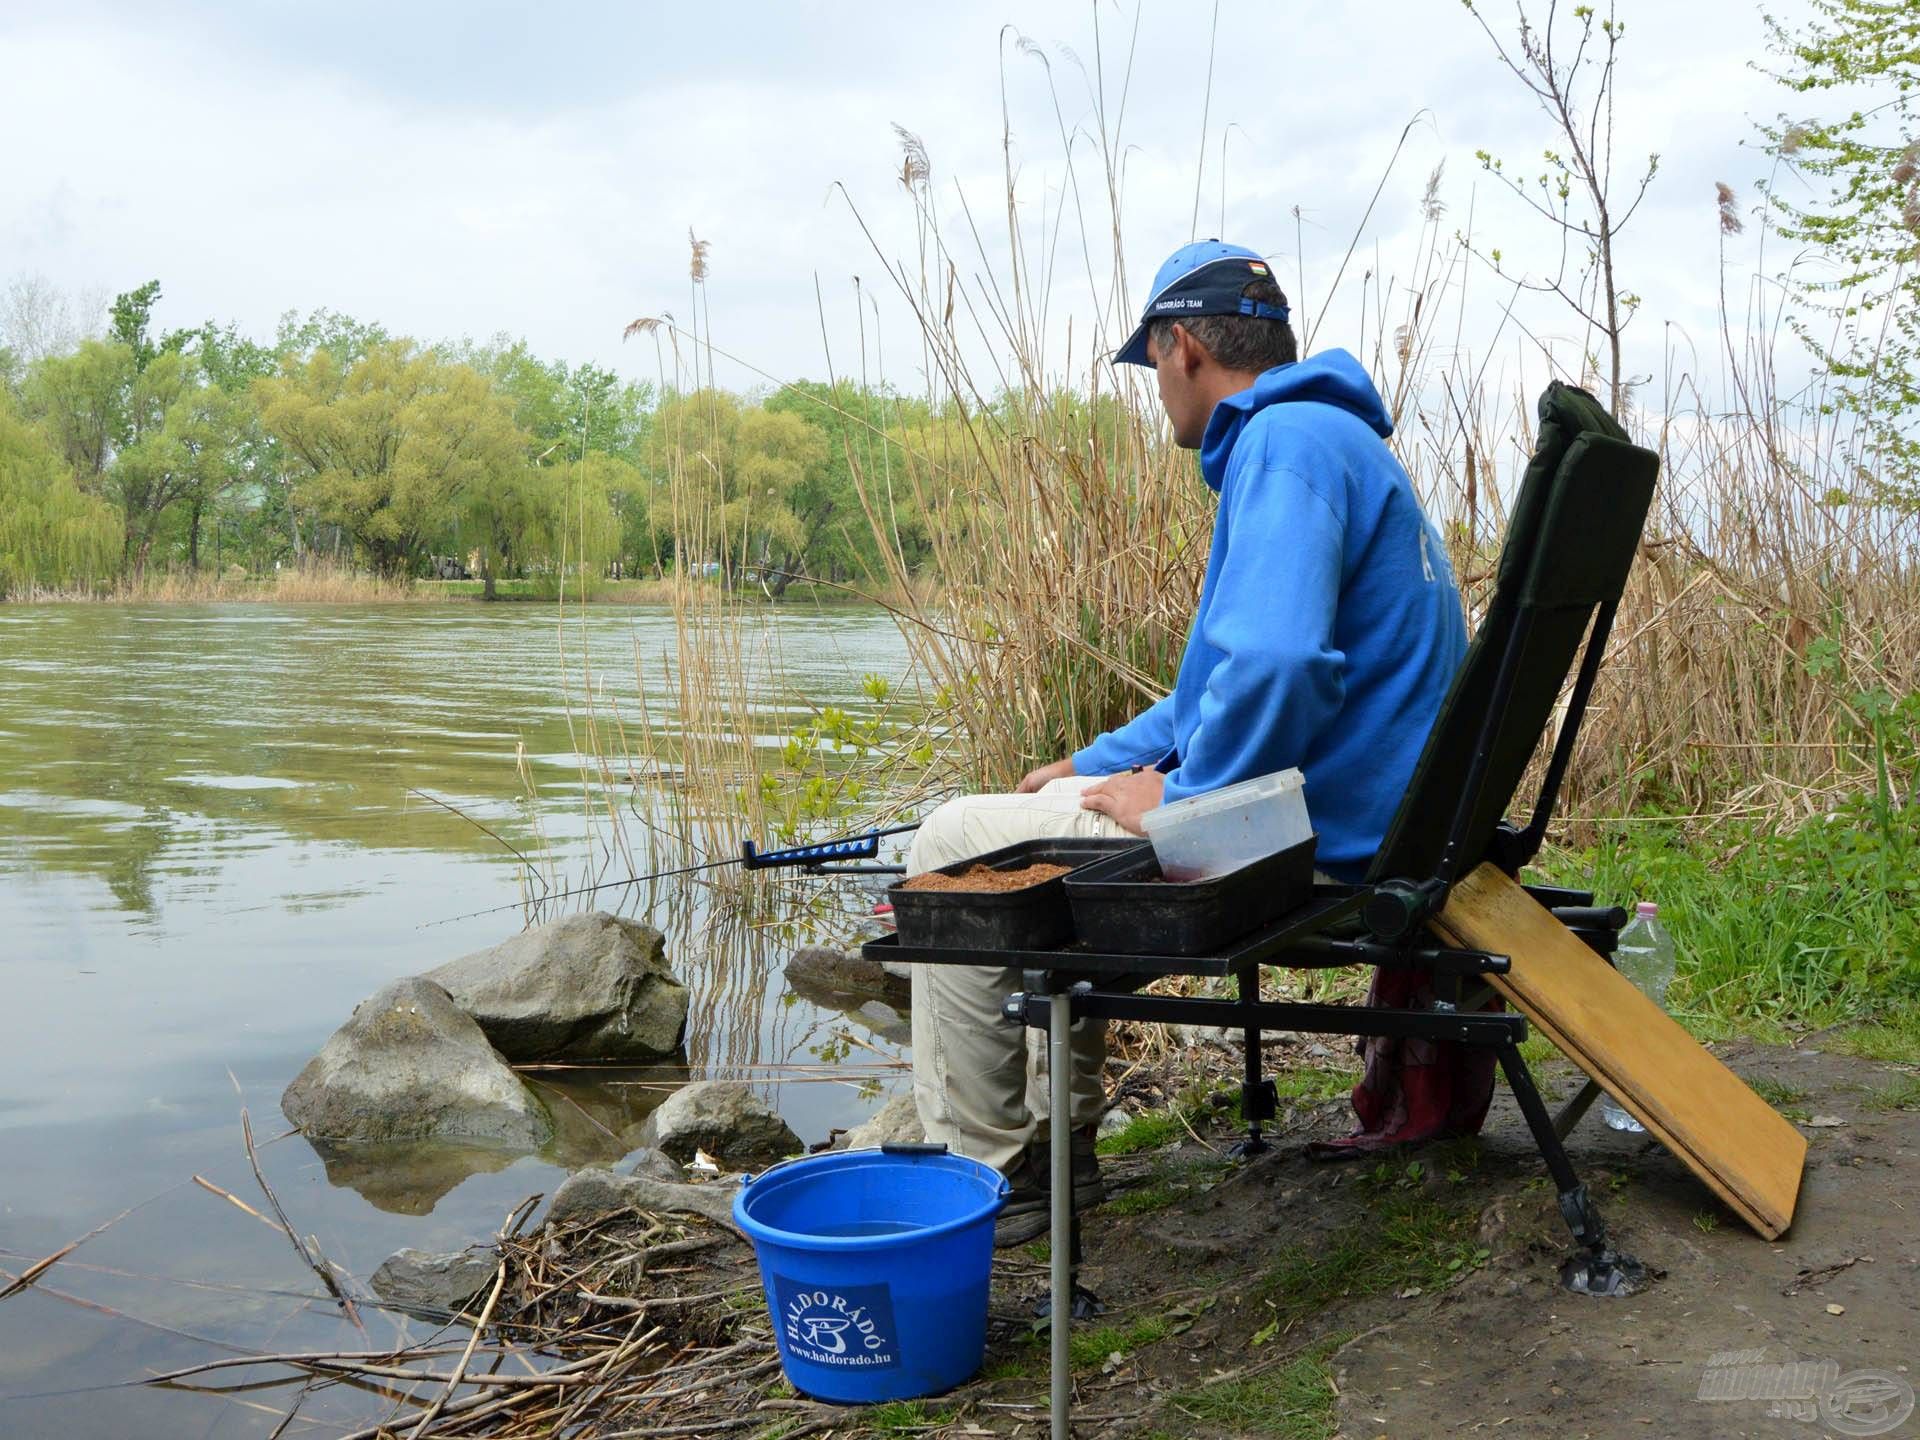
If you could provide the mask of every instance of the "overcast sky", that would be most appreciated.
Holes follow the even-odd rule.
[[[1044,65],[1014,42],[1027,36],[1050,63],[1089,221],[1106,229],[1091,77],[1104,71],[1111,131],[1124,83],[1126,276],[1137,306],[1161,257],[1191,235],[1204,108],[1207,130],[1198,228],[1258,247],[1315,311],[1404,127],[1419,117],[1354,263],[1404,279],[1420,224],[1419,193],[1443,159],[1446,218],[1533,275],[1551,267],[1553,239],[1493,188],[1472,157],[1483,147],[1530,171],[1554,136],[1458,0],[1223,4],[1208,102],[1209,5],[1146,0],[1141,13],[1112,4],[1088,3],[550,5],[332,0],[323,4],[0,0],[0,124],[8,138],[0,194],[0,281],[35,272],[70,290],[119,290],[160,278],[162,326],[231,320],[264,337],[282,311],[328,306],[424,339],[513,333],[544,355],[609,363],[638,378],[655,373],[653,346],[619,338],[636,315],[689,315],[688,230],[711,243],[707,301],[716,343],[783,379],[824,373],[823,325],[841,371],[858,368],[854,276],[883,299],[870,316],[895,381],[917,389],[918,350],[852,205],[889,256],[914,262],[914,213],[901,184],[897,123],[924,139],[941,227],[966,279],[1007,266],[1001,173],[1002,75],[1030,255],[1060,202],[1067,168]],[[1752,127],[1791,99],[1752,65],[1765,57],[1765,28],[1754,0],[1626,0],[1618,109],[1621,186],[1651,150],[1663,158],[1653,193],[1622,242],[1622,283],[1646,298],[1632,358],[1651,374],[1670,320],[1711,354],[1718,277],[1714,182],[1726,180],[1749,206],[1764,164]],[[1072,222],[1061,237],[1050,317],[1061,337],[1071,316],[1082,353],[1095,308]],[[1499,312],[1497,289],[1478,281],[1468,294],[1470,339],[1482,345]],[[1357,345],[1358,298],[1337,306],[1314,343]],[[1571,334],[1565,316],[1541,302],[1522,311],[1533,329]],[[755,374],[721,359],[717,379],[745,389]],[[1512,8],[1486,0],[1505,35]],[[960,196],[982,233],[984,265]],[[1752,268],[1752,233],[1734,242]]]

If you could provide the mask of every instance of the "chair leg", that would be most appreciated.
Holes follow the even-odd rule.
[[[1271,1148],[1263,1137],[1263,1123],[1273,1118],[1277,1111],[1277,1094],[1272,1082],[1263,1078],[1262,1029],[1250,1023],[1243,1032],[1245,1055],[1241,1093],[1242,1116],[1247,1128],[1245,1137],[1228,1148],[1229,1157],[1237,1159],[1249,1159],[1267,1152]],[[1239,998],[1243,1003],[1258,1004],[1259,974],[1257,967],[1248,975],[1243,975],[1238,979]]]
[[[1263,1078],[1261,1049],[1262,1031],[1250,1027],[1244,1033],[1246,1056],[1241,1093],[1242,1114],[1247,1127],[1245,1136],[1229,1147],[1228,1153],[1231,1158],[1246,1159],[1265,1153],[1271,1148],[1263,1136],[1263,1124],[1273,1118],[1277,1111],[1277,1093],[1273,1081]]]
[[[1553,1122],[1516,1045],[1506,1044],[1495,1048],[1499,1061],[1557,1189],[1560,1211],[1573,1235],[1577,1252],[1561,1267],[1562,1286],[1578,1293],[1602,1296],[1627,1296],[1644,1287],[1646,1268],[1634,1257],[1615,1251],[1608,1242],[1603,1223],[1584,1184],[1577,1177]]]
[[[1597,1081],[1589,1079],[1578,1094],[1563,1107],[1554,1117],[1553,1123],[1556,1134],[1563,1139],[1575,1128],[1602,1091]]]

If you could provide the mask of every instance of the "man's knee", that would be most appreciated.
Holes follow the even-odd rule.
[[[967,857],[962,852],[965,796],[945,801],[922,820],[909,846],[906,861],[907,876],[914,876]]]

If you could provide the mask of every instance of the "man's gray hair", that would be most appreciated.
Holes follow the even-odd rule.
[[[1151,321],[1149,332],[1155,354],[1170,346],[1174,325],[1179,324],[1225,369],[1257,373],[1298,360],[1298,344],[1288,321],[1251,315],[1204,315],[1177,320],[1162,318]],[[1278,286],[1270,280],[1253,280],[1243,288],[1242,298],[1282,308],[1288,302]]]

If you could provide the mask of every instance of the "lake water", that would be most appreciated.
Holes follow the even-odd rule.
[[[689,1073],[755,1077],[806,1142],[861,1118],[898,1084],[899,1030],[881,1013],[846,1015],[785,993],[779,972],[792,938],[713,924],[697,891],[613,892],[610,902],[669,931],[669,959],[695,992],[690,1067],[607,1075],[539,1074],[561,1133],[541,1157],[448,1147],[324,1160],[280,1118],[280,1091],[359,1000],[385,982],[503,939],[521,927],[522,866],[501,842],[529,852],[545,836],[554,884],[607,872],[606,823],[586,819],[578,723],[587,686],[632,721],[639,686],[658,731],[673,733],[672,620],[663,610],[600,608],[561,619],[548,606],[0,606],[0,969],[6,1024],[0,1055],[0,1267],[12,1273],[105,1221],[112,1227],[0,1306],[0,1436],[237,1437],[272,1433],[292,1392],[160,1390],[124,1383],[240,1349],[369,1348],[342,1323],[284,1238],[208,1186],[264,1209],[241,1139],[240,1110],[248,1110],[264,1170],[297,1227],[362,1280],[397,1246],[450,1249],[489,1237],[520,1199],[555,1186],[567,1169],[624,1155],[644,1114]],[[763,741],[784,738],[810,702],[862,712],[861,675],[904,676],[906,649],[889,620],[869,610],[794,610],[771,618],[756,681]],[[307,1405],[303,1417],[365,1420],[376,1401],[344,1387]],[[664,846],[647,854],[642,824],[626,826],[637,862],[663,868],[689,858]],[[390,1343],[404,1321],[371,1312],[372,1344]],[[637,816],[660,798],[644,784],[627,796]],[[515,766],[523,746],[531,795]],[[288,1435],[331,1433],[296,1422]]]

